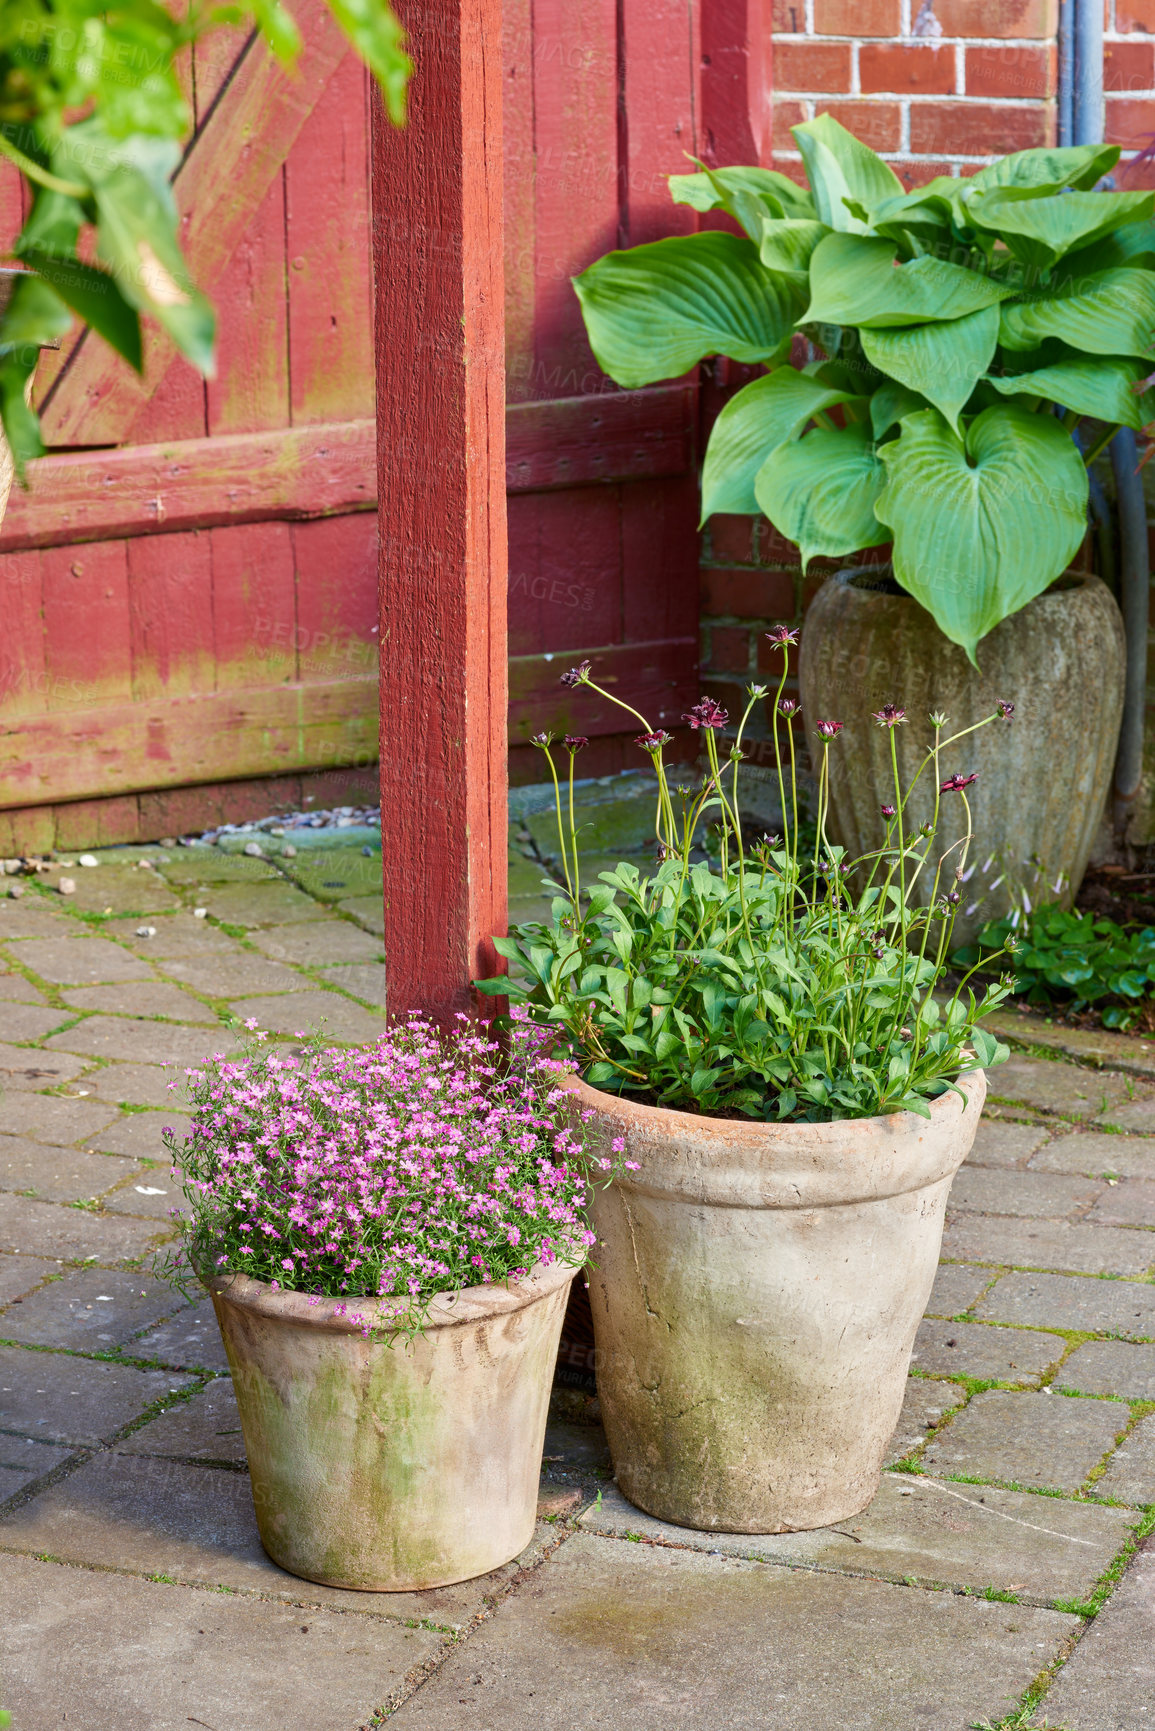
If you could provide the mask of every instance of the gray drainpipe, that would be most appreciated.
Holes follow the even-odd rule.
[[[1150,581],[1146,508],[1135,435],[1130,429],[1122,429],[1111,443],[1110,452],[1116,487],[1120,552],[1120,594],[1127,644],[1124,707],[1114,781],[1114,826],[1120,839],[1125,833],[1130,806],[1139,789],[1142,771],[1146,706]],[[1061,146],[1099,143],[1104,129],[1103,0],[1059,0],[1059,48],[1058,141]]]

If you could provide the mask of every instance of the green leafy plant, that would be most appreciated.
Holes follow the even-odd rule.
[[[784,696],[786,657],[797,632],[782,626],[769,634],[784,662],[771,708],[784,833],[748,845],[738,811],[742,741],[751,713],[769,689],[755,684],[725,763],[718,750],[727,712],[706,697],[683,718],[702,735],[708,767],[701,787],[671,786],[663,754],[672,737],[592,680],[589,661],[562,676],[567,685],[588,688],[634,717],[655,770],[658,864],[651,876],[622,863],[583,894],[573,801],[574,761],[587,740],[567,736],[568,788],[560,788],[549,734],[537,736],[554,780],[562,874],[548,922],[526,922],[495,942],[521,976],[475,982],[482,993],[507,994],[523,1012],[563,1033],[590,1083],[680,1110],[760,1119],[821,1121],[909,1110],[929,1117],[929,1103],[967,1072],[1002,1060],[1008,1050],[978,1025],[1008,994],[1010,982],[992,983],[977,998],[965,978],[944,1005],[931,994],[943,971],[971,838],[966,774],[943,775],[943,759],[974,727],[944,738],[945,716],[931,716],[932,739],[917,775],[934,774],[934,817],[912,834],[905,815],[911,789],[900,787],[894,729],[905,724],[904,710],[888,703],[873,719],[889,731],[895,787],[883,848],[854,860],[826,838],[830,758],[843,724],[819,720],[817,842],[810,854],[800,848],[793,700]],[[957,802],[966,832],[940,852],[937,843],[942,801]],[[700,856],[699,832],[715,822],[717,864]],[[1002,704],[980,727],[1012,709]]]
[[[253,0],[247,5],[168,7],[151,0],[8,0],[0,9],[0,153],[20,169],[32,193],[28,216],[13,248],[20,267],[0,316],[0,418],[18,466],[43,452],[37,415],[27,402],[28,383],[41,347],[57,343],[77,316],[139,371],[142,366],[141,317],[151,317],[203,374],[213,371],[215,323],[212,307],[194,285],[180,250],[178,215],[170,184],[191,119],[174,64],[178,54],[214,27],[254,23],[276,55],[291,63],[300,49],[300,32],[280,0]],[[411,64],[403,48],[404,32],[385,0],[328,0],[337,21],[378,79],[391,120],[401,125]]]
[[[890,168],[828,115],[792,128],[809,180],[808,192],[775,172],[746,166],[670,177],[674,201],[729,215],[744,233],[702,232],[607,254],[574,280],[592,346],[601,366],[620,384],[636,388],[677,374],[716,353],[769,369],[731,398],[712,430],[703,471],[703,514],[763,512],[808,560],[892,542],[895,578],[971,658],[984,635],[1046,588],[1068,565],[1085,534],[1089,464],[1121,425],[1139,429],[1155,417],[1151,347],[1155,315],[1155,194],[1092,191],[1119,157],[1115,146],[1028,150],[1000,159],[967,178],[940,177],[908,194]],[[789,359],[796,332],[808,339],[811,359],[798,366]],[[1094,423],[1083,452],[1076,438],[1084,417]]]
[[[963,968],[995,968],[1012,947],[1017,989],[1031,1004],[1044,1005],[1063,1002],[1076,1012],[1100,1005],[1103,1026],[1125,1030],[1135,1021],[1155,988],[1155,929],[1126,930],[1112,921],[1049,903],[984,925],[974,944],[958,950],[953,960]]]

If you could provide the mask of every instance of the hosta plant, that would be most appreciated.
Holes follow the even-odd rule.
[[[1009,982],[989,983],[976,997],[966,977],[944,1002],[933,994],[944,970],[971,837],[966,787],[976,778],[953,767],[968,729],[949,735],[945,716],[931,716],[929,746],[916,778],[934,776],[933,818],[913,833],[906,813],[911,787],[900,787],[894,731],[907,723],[903,709],[888,703],[872,719],[889,732],[895,785],[882,849],[854,860],[826,836],[830,759],[844,724],[818,719],[818,825],[813,852],[800,846],[794,729],[795,702],[784,695],[787,650],[797,633],[782,626],[770,635],[782,652],[783,672],[773,695],[774,745],[784,817],[784,834],[754,838],[743,833],[739,793],[742,741],[751,713],[769,689],[753,685],[731,748],[719,750],[727,713],[705,698],[683,718],[701,735],[709,767],[701,787],[672,785],[664,754],[672,738],[593,681],[588,661],[563,677],[626,710],[644,728],[636,743],[652,758],[656,779],[657,866],[649,875],[623,863],[583,888],[572,798],[574,761],[585,740],[566,737],[568,791],[559,787],[550,735],[537,736],[555,777],[564,884],[556,884],[550,921],[520,924],[496,948],[515,965],[512,977],[478,982],[480,991],[509,997],[563,1036],[591,1085],[683,1111],[769,1120],[834,1120],[909,1110],[929,1117],[929,1103],[969,1071],[999,1061],[1007,1052],[979,1022],[1008,995]],[[717,828],[709,858],[696,843],[709,823]],[[978,726],[1009,716],[1013,705],[1003,704]]]
[[[703,472],[703,514],[761,512],[811,560],[892,542],[895,577],[969,655],[993,627],[1044,590],[1068,565],[1085,534],[1089,463],[1120,426],[1139,429],[1155,416],[1152,343],[1155,336],[1155,194],[1093,190],[1120,154],[1114,145],[1028,150],[997,160],[969,177],[941,177],[908,194],[890,167],[827,115],[794,127],[810,190],[761,167],[730,168],[671,177],[672,198],[702,211],[724,211],[743,231],[689,234],[609,253],[575,280],[594,354],[617,383],[634,388],[679,375],[708,355],[766,367],[727,404],[711,433]],[[792,361],[792,338],[808,338],[809,361]]]
[[[1077,1014],[1093,1006],[1106,1027],[1126,1030],[1148,1009],[1155,994],[1155,929],[1127,930],[1114,921],[1049,902],[1032,908],[1016,909],[1012,916],[984,925],[974,944],[955,953],[958,966],[998,969],[1009,938],[1018,942],[1013,964],[1017,991],[1035,1006],[1061,1005]]]

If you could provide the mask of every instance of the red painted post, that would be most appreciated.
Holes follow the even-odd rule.
[[[441,1019],[472,1004],[468,981],[497,967],[489,937],[505,930],[507,785],[506,554],[502,204],[502,12],[500,0],[405,0],[399,8],[416,64],[408,126],[391,130],[375,97],[373,121],[373,198],[380,552],[381,772],[385,937],[389,1008],[396,1015],[417,1007]]]

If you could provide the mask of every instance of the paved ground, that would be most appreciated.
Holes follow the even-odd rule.
[[[314,1588],[273,1567],[256,1539],[234,1400],[208,1305],[183,1305],[145,1271],[174,1199],[158,1128],[177,1121],[161,1060],[181,1065],[229,1042],[222,1018],[238,1012],[288,1034],[321,1021],[339,1039],[364,1040],[381,1027],[382,967],[375,925],[379,858],[352,847],[269,862],[210,849],[106,854],[67,901],[44,884],[0,907],[0,1693],[18,1731],[356,1731],[394,1718],[401,1731],[631,1731],[726,1724],[742,1731],[964,1731],[978,1723],[1128,1731],[1155,1725],[1155,1468],[1155,1081],[1023,1056],[996,1073],[989,1116],[953,1190],[943,1258],[882,1490],[867,1512],[837,1529],[770,1539],[701,1535],[648,1520],[617,1495],[591,1403],[561,1395],[548,1439],[540,1524],[528,1553],[494,1576],[439,1592],[382,1597]],[[534,813],[521,811],[515,887],[527,912],[533,886]]]

